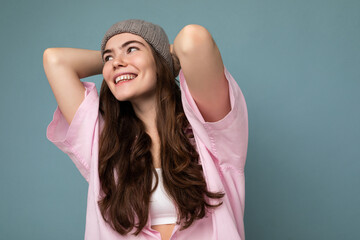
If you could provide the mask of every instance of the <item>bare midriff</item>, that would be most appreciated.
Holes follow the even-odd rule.
[[[162,240],[169,240],[172,234],[173,230],[175,226],[175,224],[164,224],[160,225],[153,225],[152,228],[153,229],[159,232],[160,232]]]

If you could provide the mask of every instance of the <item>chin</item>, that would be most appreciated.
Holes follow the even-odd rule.
[[[113,97],[119,101],[129,101],[131,97],[129,94],[119,93],[121,92],[115,92],[111,91],[113,96],[115,96]]]
[[[114,96],[118,101],[129,101],[129,98],[124,97],[120,97]]]

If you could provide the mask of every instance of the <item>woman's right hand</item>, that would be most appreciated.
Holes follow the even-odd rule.
[[[49,48],[44,51],[43,58],[43,62],[44,70],[60,109],[66,120],[70,124],[77,110],[85,96],[85,88],[79,79],[102,73],[103,64],[100,51],[70,48]]]

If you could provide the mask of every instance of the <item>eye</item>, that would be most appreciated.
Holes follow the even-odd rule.
[[[131,52],[139,50],[137,47],[129,47],[127,50],[128,53],[132,53]]]
[[[106,62],[112,59],[112,56],[108,55],[109,56],[105,56],[104,61]]]

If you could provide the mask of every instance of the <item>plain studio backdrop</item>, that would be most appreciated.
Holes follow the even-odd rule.
[[[51,47],[72,47],[98,50],[105,31],[115,22],[131,18],[140,18],[161,25],[167,33],[171,42],[182,27],[193,23],[205,26],[212,34],[221,52],[225,65],[241,87],[247,102],[249,117],[249,145],[245,171],[246,181],[245,232],[248,240],[281,239],[359,239],[360,213],[360,53],[360,0],[254,0],[210,1],[182,0],[76,1],[28,1],[24,0],[2,1],[0,10],[1,44],[0,130],[1,134],[0,189],[0,238],[8,240],[17,239],[84,239],[87,193],[87,184],[69,158],[46,139],[46,129],[51,120],[57,104],[43,70],[42,56],[45,49]],[[96,82],[99,91],[102,79],[100,75],[84,80]]]

